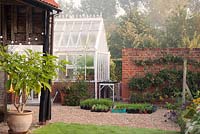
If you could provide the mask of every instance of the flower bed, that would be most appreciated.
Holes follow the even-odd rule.
[[[107,112],[111,109],[109,107],[105,105],[101,105],[97,104],[98,105],[93,105],[91,111],[92,112]]]
[[[155,112],[156,109],[155,108],[153,105],[144,103],[145,104],[123,104],[120,103],[116,104],[112,110],[114,113],[114,110],[118,111],[116,110],[123,111],[125,108],[127,114],[128,113],[134,113],[132,114],[137,113],[143,113],[147,114],[146,113],[150,114],[154,112]]]
[[[80,102],[80,107],[81,109],[90,110],[92,109],[95,104],[96,108],[97,106],[100,107],[99,105],[107,106],[109,109],[112,107],[113,102],[111,100],[107,99],[88,99]]]

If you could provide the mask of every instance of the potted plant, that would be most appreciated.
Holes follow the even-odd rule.
[[[15,111],[8,111],[8,113],[7,122],[11,132],[20,133],[29,131],[28,130],[32,122],[32,116],[33,112],[29,110],[25,110],[25,106],[28,98],[32,90],[37,93],[41,92],[41,88],[45,89],[46,90],[51,90],[51,87],[49,83],[48,84],[49,80],[56,76],[56,69],[62,67],[62,65],[57,62],[57,57],[50,55],[46,54],[48,55],[43,56],[43,53],[38,52],[34,52],[31,50],[25,50],[24,54],[20,54],[16,52],[14,53],[7,53],[7,51],[6,47],[1,47],[0,54],[0,64],[1,68],[0,69],[4,71],[7,75],[8,76],[6,86],[8,90],[8,92],[10,92],[14,94],[14,105],[16,109]]]

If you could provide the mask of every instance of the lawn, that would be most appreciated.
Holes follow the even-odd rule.
[[[53,123],[55,124],[50,124],[41,128],[37,129],[32,132],[34,134],[180,134],[180,133],[173,131],[168,131],[152,129],[140,128],[121,127],[113,126],[105,126],[87,125],[73,124],[57,123]]]

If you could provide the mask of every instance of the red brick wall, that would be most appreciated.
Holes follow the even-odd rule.
[[[175,68],[178,69],[182,69],[182,65],[180,66],[172,64],[170,65],[157,65],[142,67],[144,66],[138,66],[134,64],[133,60],[140,60],[157,59],[162,57],[166,55],[171,55],[181,57],[185,57],[189,54],[189,58],[192,59],[196,60],[200,62],[200,49],[194,49],[189,52],[189,49],[183,48],[176,48],[162,49],[158,48],[152,49],[141,49],[127,48],[122,50],[122,96],[123,100],[128,100],[130,95],[130,91],[128,85],[130,79],[134,77],[140,77],[144,76],[147,72],[156,73],[166,68],[169,69]],[[195,70],[197,69],[191,66],[188,66],[189,70]],[[197,70],[200,71],[200,69]]]

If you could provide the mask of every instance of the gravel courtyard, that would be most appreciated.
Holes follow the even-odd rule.
[[[101,113],[91,112],[87,110],[83,110],[78,107],[71,107],[67,106],[53,105],[52,110],[52,119],[49,123],[57,122],[74,123],[87,124],[106,125],[125,126],[143,128],[152,128],[166,130],[175,130],[179,131],[179,129],[178,125],[170,121],[165,121],[167,117],[164,117],[164,114],[168,111],[164,109],[158,109],[155,113],[149,114],[127,114],[109,113],[111,112],[105,113]],[[27,106],[26,109],[30,109],[34,111],[33,127],[37,126],[38,120],[38,116],[39,106]],[[1,123],[0,126],[0,134],[6,134],[8,130],[8,128],[5,123]]]

